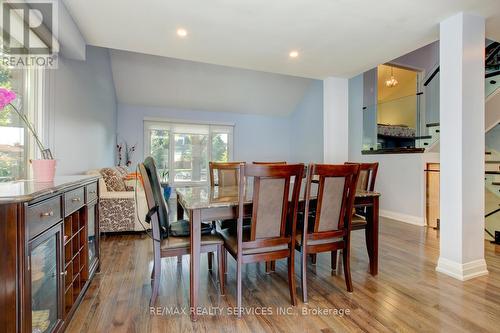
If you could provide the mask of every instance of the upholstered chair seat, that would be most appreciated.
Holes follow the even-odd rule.
[[[238,247],[237,236],[235,230],[225,229],[219,232],[222,237],[226,245],[226,249],[232,253],[237,253]],[[242,254],[252,254],[263,253],[282,250],[286,249],[289,247],[285,244],[277,246],[272,246],[264,247],[249,249],[243,249]],[[242,238],[243,242],[249,242],[251,238],[250,232],[251,234],[250,226],[245,226],[243,229],[243,233]]]
[[[367,223],[366,219],[365,217],[358,214],[353,214],[352,219],[351,229],[354,230],[363,229],[366,227]]]
[[[161,243],[161,250],[181,248],[185,248],[190,246],[190,237],[169,237],[162,240]],[[221,245],[224,243],[219,236],[214,234],[207,235],[201,235],[201,246],[210,245]]]

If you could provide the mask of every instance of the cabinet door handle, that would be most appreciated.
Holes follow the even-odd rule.
[[[59,273],[63,276],[67,276],[67,272],[68,274],[67,269],[66,271]]]
[[[73,203],[74,202],[80,202],[81,201],[80,197],[76,197],[71,199]]]
[[[52,211],[48,211],[50,212],[42,212],[40,215],[40,217],[50,217],[54,215],[54,212]]]

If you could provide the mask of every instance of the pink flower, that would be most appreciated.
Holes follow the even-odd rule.
[[[14,100],[16,99],[16,93],[8,89],[0,87],[0,110],[2,110],[10,103]]]

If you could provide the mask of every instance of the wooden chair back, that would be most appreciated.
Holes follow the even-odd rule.
[[[251,163],[257,165],[285,165],[288,163],[285,161],[279,161],[269,162],[255,161]]]
[[[311,189],[314,177],[318,179],[317,199],[316,214],[312,231],[308,233],[308,224],[304,222],[303,235],[307,235],[307,239],[319,240],[343,236],[345,232],[350,230],[350,226],[352,217],[351,213],[353,208],[356,191],[356,184],[358,179],[360,166],[358,164],[344,165],[310,164],[308,170],[305,194],[305,216],[309,215],[309,203],[311,196]]]
[[[304,168],[304,164],[275,165],[253,164],[255,165],[241,165],[240,184],[245,184],[245,178],[253,177],[253,190],[251,222],[251,230],[249,240],[242,242],[242,232],[245,197],[245,186],[240,186],[239,201],[238,234],[238,249],[248,249],[279,246],[285,244],[290,245],[295,238],[295,230],[302,175]],[[290,218],[292,229],[287,233],[287,222]],[[293,187],[290,200],[290,186]]]
[[[239,167],[242,162],[209,162],[210,181],[210,185],[213,186],[217,185],[222,187],[226,186],[237,186],[239,181]]]
[[[143,181],[144,193],[145,193],[148,209],[149,210],[153,209],[157,205],[154,197],[152,188],[151,179],[146,168],[143,163],[139,163],[139,171]],[[159,217],[158,219],[159,214],[151,214],[151,227],[153,239],[155,240],[154,247],[158,246],[159,250],[159,244],[155,244],[160,241],[160,230]]]
[[[346,162],[345,165],[355,164],[359,164],[360,168],[360,172],[358,181],[356,189],[359,190],[374,191],[375,182],[378,170],[378,162],[372,163],[364,163]]]

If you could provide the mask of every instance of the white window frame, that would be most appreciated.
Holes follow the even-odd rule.
[[[48,134],[50,131],[48,127],[49,119],[49,115],[45,112],[48,108],[47,99],[48,95],[46,86],[47,72],[44,68],[38,67],[30,67],[32,68],[16,69],[13,70],[22,70],[22,89],[21,93],[22,103],[20,111],[26,114],[29,120],[33,125],[38,135],[42,142],[46,147],[50,147],[48,143]],[[25,179],[32,179],[33,175],[29,160],[41,158],[41,152],[36,144],[35,140],[31,132],[25,127],[24,135],[25,139],[24,144],[25,151],[24,155],[25,159]],[[0,33],[3,33],[3,31],[0,26]],[[11,36],[12,40],[16,37]],[[2,36],[0,36],[0,44]]]
[[[45,99],[46,95],[45,88],[45,70],[40,68],[30,68],[25,71],[24,76],[24,96],[27,96],[23,106],[28,112],[28,117],[31,121],[37,133],[43,144],[47,147],[46,132],[47,115],[45,113]],[[41,152],[36,144],[32,133],[27,130],[28,136],[28,142],[29,142],[27,155],[29,159],[36,159],[41,158]],[[27,173],[28,178],[32,178],[32,169],[28,164]]]
[[[44,80],[45,70],[38,68],[28,68],[26,69],[13,69],[16,70],[21,70],[21,82],[22,90],[18,92],[22,101],[21,107],[19,111],[26,114],[29,120],[33,125],[43,143],[45,143],[44,136],[47,133],[45,123],[46,121],[44,112],[45,108],[44,102],[45,98],[44,85]],[[24,147],[25,151],[24,156],[25,171],[24,178],[29,179],[33,178],[32,169],[30,166],[30,160],[41,158],[41,154],[32,134],[24,124]]]
[[[207,173],[207,180],[203,181],[175,181],[175,170],[174,166],[175,156],[175,143],[174,134],[189,134],[188,132],[182,131],[183,132],[172,131],[172,127],[179,126],[198,126],[202,125],[207,126],[208,132],[208,150],[207,148],[208,161],[212,161],[212,140],[214,135],[223,134],[228,134],[228,149],[229,151],[228,160],[233,162],[234,152],[234,124],[228,123],[194,122],[182,120],[175,120],[152,118],[144,118],[143,126],[144,140],[144,158],[149,157],[151,152],[150,137],[150,133],[149,132],[151,128],[165,130],[169,131],[169,155],[168,159],[169,173],[169,184],[173,187],[187,187],[207,185],[209,182],[209,176]]]

